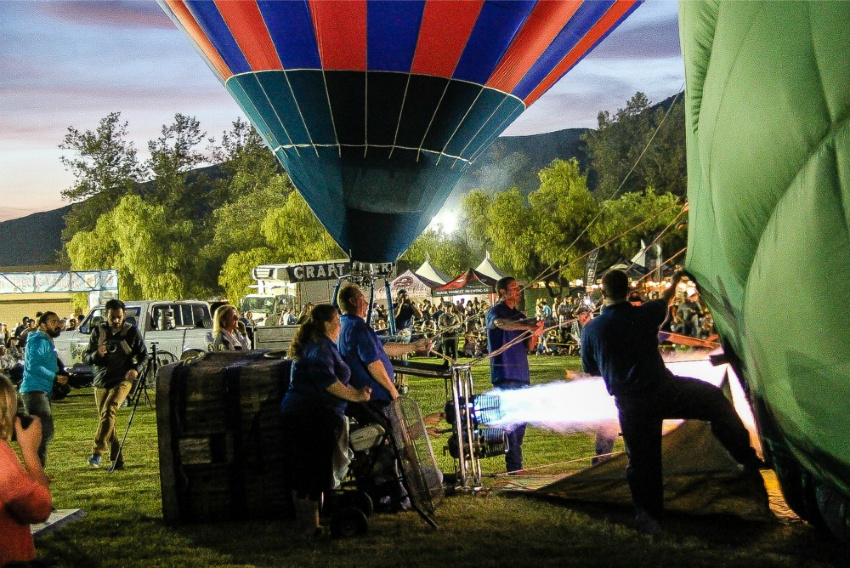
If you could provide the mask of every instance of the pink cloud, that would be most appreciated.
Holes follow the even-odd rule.
[[[45,6],[45,11],[55,17],[79,24],[97,26],[140,28],[139,27],[173,28],[173,24],[157,4],[134,1],[119,1],[114,0],[108,2],[100,1],[52,2]]]

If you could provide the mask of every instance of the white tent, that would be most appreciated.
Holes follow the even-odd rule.
[[[409,270],[407,270],[396,278],[390,283],[391,292],[394,298],[398,291],[403,289],[407,291],[409,297],[414,298],[427,298],[431,297],[433,289],[439,287],[441,284],[425,278]],[[376,284],[374,300],[378,301],[382,301],[386,300],[386,291],[385,286]]]
[[[438,283],[439,284],[446,284],[451,278],[451,277],[434,266],[430,261],[430,256],[426,256],[426,259],[420,267],[415,272],[415,274],[429,281]]]
[[[508,275],[503,271],[494,265],[490,258],[489,251],[487,251],[484,260],[474,270],[492,278],[497,281]]]

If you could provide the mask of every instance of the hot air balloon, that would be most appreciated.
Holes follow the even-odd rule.
[[[252,1],[160,0],[161,6],[192,41],[286,169],[296,187],[335,240],[353,261],[394,262],[431,220],[475,157],[488,147],[504,129],[622,22],[643,0],[542,1],[454,0],[409,0],[405,1],[335,0]]]
[[[839,537],[850,542],[850,324],[850,119],[850,2],[696,2],[680,1],[680,33],[686,72],[686,114],[690,216],[687,269],[697,277],[703,299],[709,304],[726,350],[748,387],[767,457],[777,474],[788,504],[803,518],[828,524]]]

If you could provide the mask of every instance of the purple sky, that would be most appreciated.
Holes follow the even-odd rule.
[[[173,25],[154,1],[66,1],[0,0],[0,74],[3,78],[0,94],[0,221],[66,205],[59,192],[71,185],[73,179],[60,163],[58,146],[70,125],[80,130],[94,129],[101,117],[120,110],[142,159],[146,158],[146,145],[177,112],[197,117],[203,129],[218,139],[242,113],[181,33]],[[575,127],[595,127],[598,111],[620,109],[636,91],[644,91],[654,103],[674,94],[683,87],[684,77],[677,30],[677,4],[672,0],[648,0],[600,46],[509,127],[505,135],[524,135]]]

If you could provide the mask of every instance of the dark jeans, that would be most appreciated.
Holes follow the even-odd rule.
[[[458,357],[458,335],[444,335],[442,341],[441,352],[446,356],[451,358],[456,361]]]
[[[651,516],[658,517],[663,511],[662,438],[662,420],[667,419],[696,419],[710,422],[712,432],[735,460],[744,465],[757,464],[757,457],[749,442],[749,434],[731,403],[724,395],[721,389],[710,384],[693,378],[677,377],[663,380],[659,385],[644,392],[616,397],[616,403],[619,411],[620,425],[629,459],[626,473],[634,504],[637,508],[646,510]]]
[[[42,432],[42,438],[38,450],[38,455],[43,468],[46,466],[46,457],[47,447],[54,437],[54,422],[52,416],[52,408],[49,396],[45,393],[40,391],[21,393],[21,395],[26,412],[31,416],[38,416],[41,422]]]
[[[506,430],[506,434],[508,443],[508,449],[505,457],[507,473],[522,470],[523,459],[522,446],[527,425],[526,423],[510,425]],[[529,387],[527,383],[520,381],[506,379],[502,379],[494,383],[495,389],[510,390],[514,390]]]

